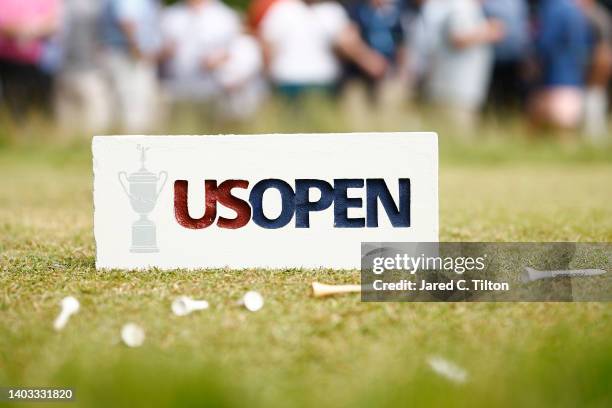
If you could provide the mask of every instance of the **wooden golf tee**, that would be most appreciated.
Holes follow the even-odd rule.
[[[357,293],[361,292],[361,285],[354,284],[340,285],[332,285],[324,284],[317,282],[312,282],[313,297],[322,297],[340,294],[347,293]]]

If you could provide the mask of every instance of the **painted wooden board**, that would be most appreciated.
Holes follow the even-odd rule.
[[[416,241],[421,242],[438,241],[438,156],[437,135],[433,133],[353,133],[347,134],[317,134],[218,136],[96,136],[92,141],[94,180],[96,266],[101,269],[190,268],[308,268],[319,267],[345,269],[360,268],[360,242]]]

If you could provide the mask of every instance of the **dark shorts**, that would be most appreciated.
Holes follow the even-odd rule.
[[[295,101],[302,98],[314,96],[333,97],[336,95],[336,87],[333,85],[324,85],[302,84],[281,83],[276,85],[276,92],[282,97],[291,101]]]
[[[5,106],[13,116],[18,118],[22,117],[30,111],[36,110],[48,113],[51,109],[52,87],[53,82],[52,76],[42,70],[36,65],[6,60],[0,58],[0,106]]]

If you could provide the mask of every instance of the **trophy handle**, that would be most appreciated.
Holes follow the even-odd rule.
[[[168,179],[168,173],[165,171],[161,171],[158,175],[158,180],[161,180],[163,175],[163,179],[164,179],[159,188],[157,192],[156,198],[158,197],[165,185]]]
[[[122,176],[122,174],[127,181],[127,173],[124,171],[122,171],[118,173],[118,178],[121,185],[128,198],[132,198],[132,197],[124,183]]]

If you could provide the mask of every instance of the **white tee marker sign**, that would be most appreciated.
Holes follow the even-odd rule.
[[[321,267],[343,269],[360,268],[360,242],[416,241],[421,242],[438,242],[438,156],[437,135],[433,133],[358,133],[352,134],[317,134],[218,136],[96,136],[92,143],[94,179],[96,265],[98,269],[194,268],[306,268]]]

